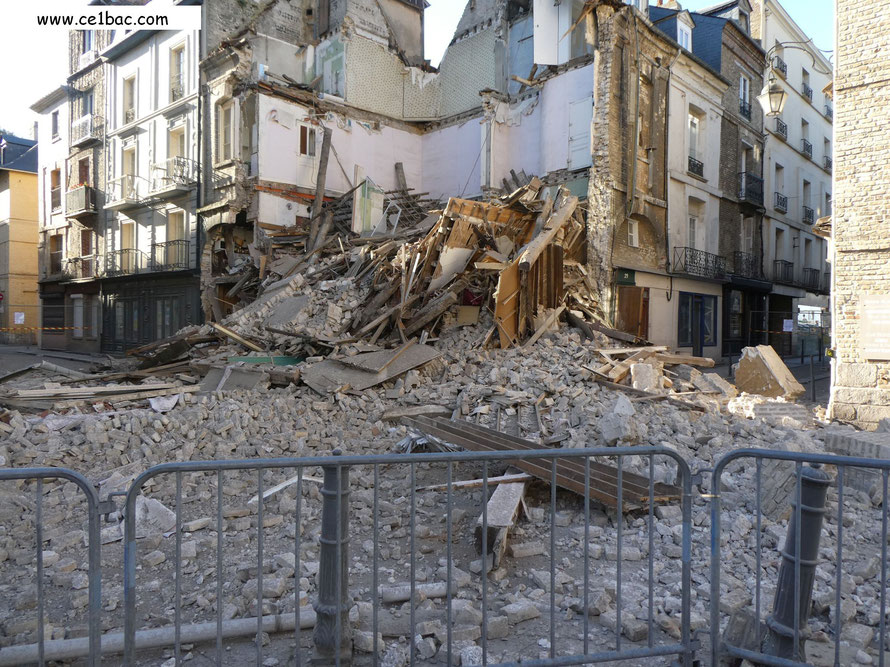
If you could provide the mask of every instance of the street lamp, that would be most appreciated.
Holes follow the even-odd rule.
[[[791,42],[777,43],[766,53],[766,66],[769,73],[767,81],[757,99],[762,108],[765,115],[770,117],[780,115],[784,108],[788,95],[783,87],[776,78],[772,70],[773,66],[773,58],[778,48],[796,49],[806,51],[812,59],[814,68],[824,74],[831,75],[831,71],[823,71],[816,61],[815,57],[806,46],[812,46],[812,39],[804,42]]]

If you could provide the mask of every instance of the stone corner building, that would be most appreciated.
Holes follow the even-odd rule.
[[[833,344],[836,354],[829,411],[832,418],[854,421],[865,428],[873,428],[880,419],[890,417],[890,233],[890,197],[887,192],[890,179],[887,162],[890,151],[890,60],[876,57],[890,32],[890,14],[882,0],[838,0],[837,63],[834,91],[836,115],[835,126],[835,200],[833,226]]]

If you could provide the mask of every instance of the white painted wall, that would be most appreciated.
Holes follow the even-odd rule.
[[[38,221],[41,229],[61,227],[65,226],[65,194],[67,190],[67,159],[69,148],[69,132],[70,124],[67,98],[64,98],[41,114],[38,124]],[[53,214],[51,203],[51,172],[55,169],[60,169],[61,197],[61,208]],[[58,136],[52,137],[52,113],[58,111]]]
[[[473,197],[481,194],[481,159],[483,128],[480,124],[480,118],[471,118],[460,124],[450,125],[424,135],[422,143],[422,191],[430,192],[430,198],[445,198],[451,196]]]

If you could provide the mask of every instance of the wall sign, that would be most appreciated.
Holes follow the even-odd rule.
[[[890,294],[887,295],[865,295],[861,297],[860,316],[860,352],[865,359],[890,360]]]

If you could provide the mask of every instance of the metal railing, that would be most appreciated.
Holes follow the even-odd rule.
[[[688,170],[689,172],[703,178],[703,164],[701,161],[690,155],[688,158]]]
[[[820,270],[816,268],[802,268],[802,275],[801,286],[810,290],[816,290],[820,287],[822,275]]]
[[[802,205],[802,219],[804,223],[812,224],[815,218],[814,213],[814,209],[806,205]]]
[[[794,283],[794,263],[786,260],[774,260],[773,281],[780,284],[793,285]]]
[[[833,120],[833,109],[829,104],[825,104],[824,107],[824,114],[829,120]]]
[[[739,186],[739,199],[753,204],[757,206],[762,206],[764,201],[763,194],[763,179],[749,172],[742,172],[738,174]]]
[[[806,139],[801,139],[801,152],[810,159],[813,155],[813,150],[812,143]]]
[[[673,273],[680,273],[702,277],[721,280],[726,277],[726,258],[715,254],[689,247],[675,247]]]
[[[184,96],[183,73],[170,75],[170,99],[171,103],[180,99]]]
[[[787,140],[788,132],[787,125],[782,119],[777,117],[776,119],[776,134],[783,139]]]
[[[158,193],[168,190],[176,190],[193,187],[197,182],[197,165],[195,161],[185,157],[176,156],[152,165],[151,192]]]
[[[807,98],[811,103],[813,98],[813,90],[805,81],[802,85],[802,92],[803,96]]]
[[[91,667],[100,665],[101,607],[101,567],[100,514],[102,509],[95,486],[79,473],[62,468],[39,468],[0,469],[0,484],[13,481],[25,484],[18,489],[22,494],[33,493],[34,568],[33,579],[36,592],[36,623],[33,630],[28,631],[26,637],[34,636],[34,643],[21,646],[10,646],[0,649],[0,660],[4,665],[43,664],[52,659],[52,647],[60,642],[47,638],[47,624],[67,624],[67,618],[56,609],[61,608],[63,614],[71,607],[67,596],[53,595],[53,590],[47,591],[46,554],[44,542],[52,536],[47,534],[44,512],[48,491],[63,488],[46,483],[53,480],[72,485],[86,502],[85,512],[74,504],[71,494],[54,494],[52,509],[57,514],[64,502],[69,503],[61,522],[72,527],[71,535],[78,538],[71,546],[75,546],[82,539],[86,541],[87,582],[87,637],[81,641],[83,648],[82,654]],[[4,577],[4,584],[17,583],[24,592],[25,582],[18,571],[15,577],[8,571]],[[25,604],[17,613],[21,618],[31,620],[33,615]],[[80,530],[84,512],[88,531]],[[16,504],[24,516],[28,511],[24,504]],[[78,555],[77,563],[83,562],[83,553]],[[60,533],[56,533],[62,543],[66,538]],[[72,521],[77,521],[77,529],[73,529]],[[12,561],[6,561],[5,569]]]
[[[82,117],[72,122],[71,129],[70,142],[72,146],[95,140],[101,140],[102,136],[103,120],[101,116],[90,114]]]
[[[138,273],[146,269],[147,254],[137,249],[127,248],[106,253],[105,274],[111,276],[129,275]]]
[[[733,252],[733,273],[738,276],[758,280],[763,280],[764,278],[761,266],[761,257],[754,254],[738,251]]]
[[[833,160],[831,156],[825,155],[823,158],[823,165],[825,170],[831,171],[833,166]]]
[[[751,116],[752,110],[750,101],[747,101],[743,99],[739,99],[739,111],[742,116],[748,120],[751,120]]]
[[[61,209],[61,186],[57,186],[52,188],[51,189],[51,209],[53,213]]]
[[[112,179],[109,183],[109,187],[107,201],[107,206],[112,207],[116,205],[125,204],[136,205],[142,202],[147,194],[146,190],[148,184],[146,180],[138,176],[129,174]]]
[[[263,663],[263,632],[288,632],[294,665],[309,664],[304,641],[312,628],[315,655],[331,664],[345,663],[351,653],[349,609],[357,595],[360,614],[357,622],[367,633],[368,663],[377,664],[383,648],[379,634],[414,636],[419,623],[438,626],[439,654],[449,664],[457,664],[457,643],[472,624],[482,650],[481,665],[493,662],[489,644],[494,638],[490,618],[515,613],[523,620],[538,616],[549,628],[548,656],[535,665],[565,665],[674,655],[691,666],[695,646],[691,634],[691,581],[692,475],[682,457],[664,448],[638,446],[617,448],[542,450],[185,462],[154,466],[135,479],[126,496],[124,536],[124,664],[134,664],[148,634],[163,632],[178,664],[184,649],[199,629],[215,641],[216,661],[225,659],[224,637],[239,635],[255,636],[256,664]],[[487,576],[499,557],[495,527],[489,523],[488,502],[493,468],[521,460],[551,484],[541,526],[549,532],[549,568],[539,574],[550,595],[505,609],[494,599],[494,586]],[[215,567],[216,604],[186,618],[183,598],[194,594],[182,568],[184,512],[194,506],[183,503],[183,491],[197,476],[216,484],[211,496],[210,526],[216,529],[215,548],[208,544],[206,564]],[[137,570],[136,501],[149,481],[167,478],[171,483],[152,488],[165,490],[175,516],[175,544],[165,549],[174,571]],[[233,578],[225,550],[235,531],[227,516],[234,484],[253,497],[246,504],[252,516],[239,530],[253,534],[255,560],[241,566],[250,592],[244,617],[224,620],[222,602]],[[662,542],[653,522],[661,485],[654,482],[656,467],[666,463],[676,472],[680,521],[674,539],[681,538],[679,590],[654,578]],[[575,528],[585,554],[576,560],[575,584],[557,579],[557,563],[570,553],[559,543],[571,530],[557,525],[558,479],[570,472],[578,481],[585,522]],[[140,631],[140,587],[160,575],[170,577],[165,583],[173,593],[172,627]],[[624,499],[631,495],[644,524],[630,533],[618,519],[613,530],[596,529],[596,544],[607,546],[594,554],[590,499],[601,497],[606,487],[614,494],[619,518],[632,507]],[[614,592],[613,625],[600,636],[592,635],[590,613],[603,569]],[[678,640],[657,636],[655,597],[662,589],[679,598]],[[557,598],[565,585],[583,615],[584,643],[556,636],[563,617]],[[475,549],[455,547],[457,503],[466,504],[468,498],[481,511]],[[417,472],[433,473],[444,483],[434,503],[445,525],[431,525],[427,491],[417,492]],[[317,570],[315,612],[301,606],[300,583],[309,549]],[[287,518],[270,532],[265,528],[268,502],[287,485],[293,492],[286,498]],[[456,494],[451,482],[464,462],[482,473],[481,486]],[[407,564],[395,571],[383,568],[384,552],[396,547],[391,528],[400,527]],[[633,558],[648,574],[647,587],[628,587],[623,572],[630,568],[629,549],[646,556]],[[307,491],[306,471],[320,466],[324,475],[319,509]],[[362,528],[373,536],[357,555],[350,553],[349,537]],[[633,481],[628,461],[632,455],[649,474],[646,486]],[[401,480],[389,498],[379,479],[393,473]],[[466,585],[481,591],[481,598],[470,602],[457,594]],[[602,474],[605,457],[614,462],[615,477],[605,483]],[[418,595],[445,600],[443,605],[420,607]],[[269,552],[287,565],[273,573],[267,566]],[[647,638],[627,639],[632,624]],[[519,641],[523,630],[507,628],[508,636]],[[362,478],[360,497],[349,481]],[[398,575],[396,585],[384,584],[384,576]],[[417,649],[412,639],[409,650],[414,664]],[[638,622],[631,609],[646,610]],[[264,599],[271,608],[264,616]]]
[[[787,77],[787,65],[783,59],[777,55],[773,55],[773,68],[779,72],[783,77]]]
[[[779,211],[783,212],[787,212],[787,208],[788,198],[783,194],[775,191],[774,204],[774,208]]]
[[[76,280],[81,279],[89,279],[98,277],[98,265],[99,257],[96,255],[89,255],[73,258],[67,260],[66,274],[68,278]]]
[[[152,262],[151,266],[153,271],[168,271],[185,270],[190,268],[189,240],[171,240],[169,241],[152,244]]]
[[[890,460],[829,454],[815,454],[756,449],[738,449],[724,456],[715,464],[710,489],[711,541],[710,603],[711,665],[729,664],[740,659],[763,665],[788,666],[808,664],[804,643],[810,634],[811,608],[833,609],[832,618],[815,623],[834,637],[833,664],[839,667],[853,658],[843,656],[845,622],[841,604],[850,599],[845,578],[863,555],[858,547],[851,558],[845,559],[844,541],[870,544],[879,564],[868,576],[879,590],[875,612],[879,657],[886,645],[888,506],[888,479]],[[744,555],[720,547],[723,543],[723,477],[728,468],[745,477],[745,486],[740,488],[736,481],[731,494],[731,508],[744,503],[747,490],[748,506],[753,508],[753,520],[746,520],[753,537],[754,563],[744,563]],[[859,503],[853,513],[859,530],[869,530],[876,540],[863,542],[856,534],[846,539],[846,502],[858,492],[857,478],[870,471],[875,479],[875,510],[859,513]],[[748,571],[753,567],[754,581],[745,580],[745,597],[732,614],[719,603],[726,580],[738,592],[734,579],[739,571]],[[782,489],[781,510],[792,509],[786,532],[777,534],[767,528],[771,506],[776,506],[768,491],[777,487]],[[773,600],[769,599],[764,576],[778,565]],[[777,559],[763,557],[775,548],[780,550]],[[829,570],[815,577],[821,560]],[[742,623],[749,623],[750,632],[738,632]],[[725,633],[721,634],[724,619],[728,620]],[[764,614],[771,604],[772,614]]]
[[[87,185],[80,185],[66,192],[66,206],[65,217],[77,217],[88,214],[93,214],[97,212],[97,208],[96,193],[95,189]]]

